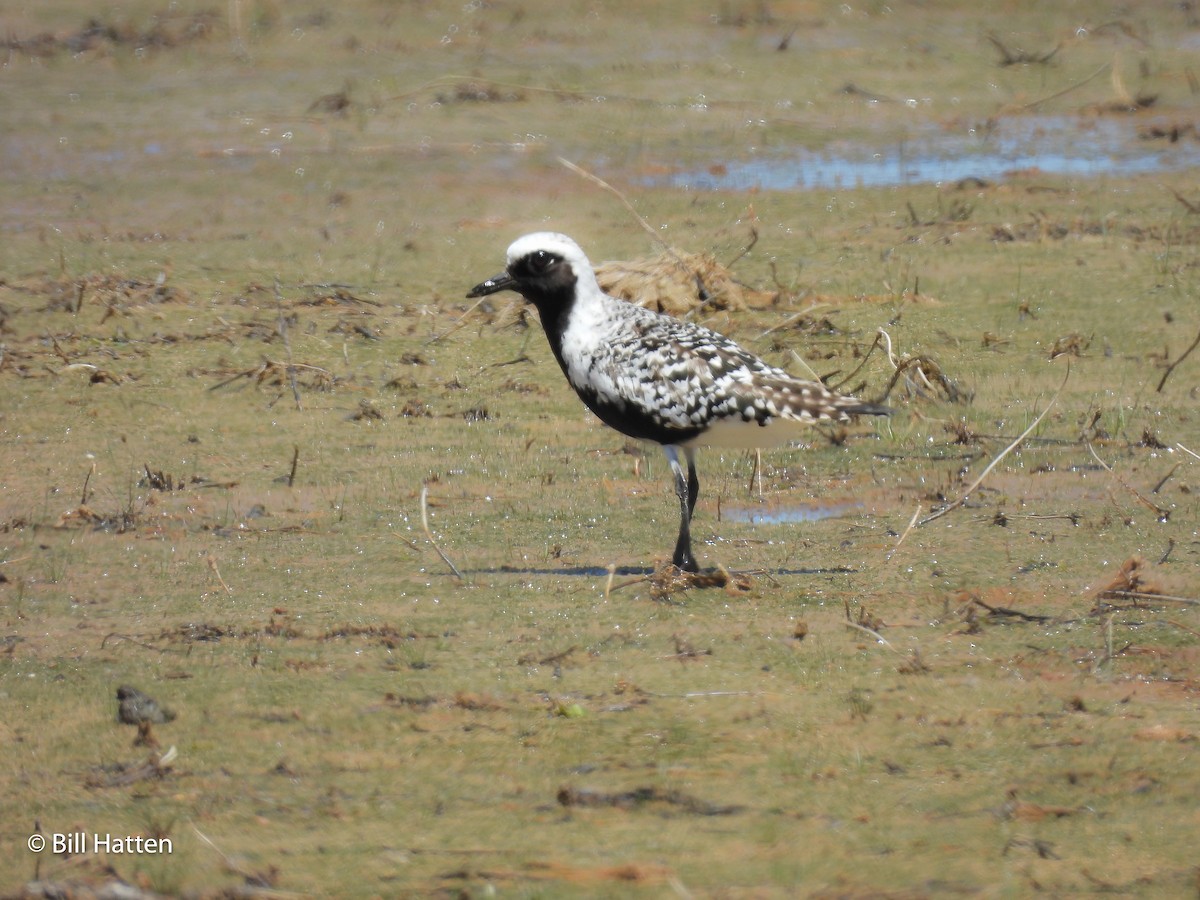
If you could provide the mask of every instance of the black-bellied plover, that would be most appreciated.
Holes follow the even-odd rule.
[[[776,446],[794,437],[803,426],[819,420],[843,421],[856,414],[888,414],[886,407],[833,392],[817,381],[800,379],[759,359],[717,332],[610,296],[600,288],[589,260],[576,242],[566,235],[543,232],[522,236],[508,248],[506,271],[474,287],[467,296],[472,299],[504,290],[515,290],[536,307],[553,352],[572,387],[595,416],[624,435],[662,445],[674,476],[682,516],[672,561],[681,571],[699,571],[691,546],[690,523],[699,491],[694,455],[698,447],[750,448]],[[688,464],[685,476],[680,452]]]

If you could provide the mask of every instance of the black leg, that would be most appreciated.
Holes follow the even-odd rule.
[[[694,573],[700,571],[692,553],[690,531],[690,521],[695,502],[695,496],[698,492],[698,480],[695,470],[691,451],[685,451],[688,459],[688,473],[685,478],[676,447],[668,446],[664,449],[675,477],[677,495],[680,501],[681,517],[679,533],[673,556],[673,564],[682,571]]]
[[[685,450],[688,463],[688,515],[690,520],[694,512],[694,508],[699,494],[699,483],[697,473],[694,462],[694,454],[689,450]]]

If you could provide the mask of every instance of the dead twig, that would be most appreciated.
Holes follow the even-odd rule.
[[[625,810],[640,808],[652,802],[678,807],[687,812],[704,816],[725,816],[743,811],[744,807],[737,805],[720,805],[707,802],[678,790],[649,786],[616,793],[563,786],[557,793],[557,802],[564,807],[612,807]]]
[[[1194,203],[1186,198],[1178,191],[1172,188],[1167,188],[1185,208],[1189,214],[1200,214],[1200,204]]]
[[[1043,104],[1063,96],[1085,85],[1101,75],[1110,68],[1110,63],[1105,63],[1092,73],[1083,79],[1053,94],[1025,104],[1020,108],[1027,110],[1034,109]]]
[[[539,660],[539,665],[547,665],[559,663],[563,661],[569,656],[579,649],[578,645],[571,645],[566,650],[550,655]]]
[[[800,311],[791,315],[781,322],[768,328],[758,335],[758,340],[762,340],[776,331],[790,327],[797,322],[812,315],[816,311],[830,305],[827,303],[817,303],[807,307]]]
[[[1170,602],[1188,605],[1200,605],[1200,599],[1182,597],[1149,592],[1145,592],[1121,590],[1109,590],[1103,592],[1103,599],[1130,599],[1136,601],[1142,600],[1160,602]]]
[[[1198,332],[1196,338],[1180,357],[1173,362],[1169,364],[1156,389],[1156,392],[1161,393],[1163,390],[1166,382],[1175,369],[1200,345],[1200,332]]]
[[[846,607],[846,619],[842,620],[845,626],[869,635],[885,647],[905,660],[898,668],[899,674],[918,674],[928,672],[930,667],[922,660],[919,648],[915,647],[907,654],[896,648],[874,629],[855,621],[850,618],[849,603]]]
[[[661,237],[657,232],[636,210],[623,193],[604,180],[562,157],[558,157],[558,162],[571,171],[614,195],[634,218],[651,239],[665,251],[674,255],[672,249]],[[679,265],[683,265],[681,259]]]
[[[748,254],[757,243],[759,238],[759,234],[756,226],[751,221],[750,226],[750,240],[725,266],[726,269],[732,269],[733,265],[739,261]]]
[[[226,583],[221,575],[215,556],[209,554],[206,558],[206,562],[209,568],[213,573],[221,586],[226,592],[232,594],[233,592],[232,588]]]
[[[1170,625],[1194,636],[1200,639],[1200,632],[1197,631],[1173,620],[1166,620],[1166,623]]]
[[[903,656],[904,654],[890,643],[890,642],[876,631],[868,627],[855,622],[847,618],[843,623],[846,627],[862,632],[870,636],[885,647],[893,652]]]
[[[1087,441],[1086,446],[1093,457],[1113,478],[1118,484],[1131,494],[1141,503],[1149,509],[1154,512],[1160,522],[1165,522],[1169,519],[1171,511],[1155,504],[1146,498],[1123,479],[1097,454],[1091,443]]]
[[[1037,614],[1031,614],[1010,608],[990,605],[976,596],[972,595],[970,601],[986,610],[991,616],[1017,618],[1027,622],[1041,623],[1054,621],[1054,617]]]
[[[1068,360],[1067,370],[1062,383],[1047,405],[1028,427],[1022,433],[988,464],[978,478],[968,487],[957,501],[926,517],[919,522],[917,526],[923,526],[947,514],[953,510],[963,505],[966,501],[1001,460],[1019,445],[1040,423],[1056,403],[1070,376],[1070,368]]]
[[[209,837],[198,829],[194,823],[190,823],[194,833],[220,857],[227,871],[243,879],[247,886],[253,886],[245,896],[268,897],[278,900],[291,900],[303,895],[276,889],[274,883],[278,877],[278,872],[273,865],[267,872],[257,872],[246,869],[234,858],[227,854]]]
[[[1055,56],[1061,47],[1061,44],[1057,45],[1050,51],[1039,54],[1030,53],[1024,50],[1010,51],[999,39],[996,35],[990,33],[986,35],[986,39],[995,46],[1002,56],[998,64],[1002,67],[1024,64],[1046,64]]]
[[[909,534],[917,524],[921,511],[921,506],[919,505],[914,512],[912,517],[908,525],[898,539],[889,556],[899,548]]]
[[[875,350],[881,346],[881,340],[882,330],[876,332],[876,334],[872,344],[857,367],[845,377],[836,383],[828,385],[835,390],[839,389],[853,380],[866,364]]]
[[[185,655],[189,652],[170,647],[159,647],[142,641],[129,635],[113,632],[105,636],[100,645],[101,649],[105,649],[111,639],[115,639],[129,642],[145,649],[157,652],[164,653],[168,652]]]
[[[140,765],[118,765],[106,774],[97,774],[86,779],[90,787],[119,787],[132,785],[145,780],[166,778],[171,772],[172,766],[178,755],[176,747],[172,746],[162,753],[153,753]]]
[[[617,567],[616,563],[610,563],[607,569],[607,577],[603,594],[604,601],[607,601],[613,588],[613,583]]]
[[[562,157],[558,157],[558,162],[571,171],[614,195],[622,204],[654,242],[663,248],[664,252],[674,260],[681,270],[693,277],[697,285],[699,299],[703,302],[709,300],[709,294],[699,274],[688,267],[675,251],[662,238],[659,234],[636,210],[622,192],[605,181]]]
[[[427,485],[423,484],[420,495],[420,509],[422,526],[429,541],[442,560],[449,568],[457,579],[464,581],[464,576],[437,543],[433,536],[428,520]]]
[[[208,391],[215,391],[225,387],[242,378],[252,378],[260,385],[271,376],[276,375],[280,372],[288,372],[293,378],[296,372],[303,370],[315,373],[320,382],[330,384],[334,382],[333,374],[323,367],[307,364],[282,363],[264,358],[263,363],[256,367],[238,372],[216,384],[209,387]]]
[[[294,450],[289,473],[287,477],[287,485],[289,488],[294,486],[295,478],[297,470],[299,453],[299,449],[298,445],[294,445]]]
[[[903,376],[907,387],[919,394],[927,390],[930,394],[937,395],[938,389],[934,382],[939,386],[949,402],[970,401],[971,393],[962,389],[948,377],[934,360],[922,355],[901,357],[894,351],[890,335],[884,329],[879,328],[876,335],[877,340],[881,340],[889,361],[895,371],[882,395],[876,402],[884,402]],[[915,377],[909,375],[909,370],[915,371]]]
[[[89,498],[88,490],[91,477],[96,473],[96,465],[93,461],[86,476],[81,493],[81,497],[79,505],[81,507],[86,506]]]
[[[456,322],[444,331],[430,338],[425,342],[427,346],[437,343],[444,339],[458,330],[463,326],[470,315],[484,303],[488,301],[488,294],[481,297],[464,312],[461,315]]]
[[[274,294],[277,308],[278,320],[278,331],[284,344],[287,360],[286,372],[293,395],[297,410],[303,411],[302,401],[296,381],[292,350],[283,308],[283,301],[278,278],[274,282]]]

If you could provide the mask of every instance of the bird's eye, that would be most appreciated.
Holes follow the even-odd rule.
[[[536,272],[545,272],[555,260],[555,256],[551,253],[545,250],[540,250],[533,253],[530,260],[532,269]]]

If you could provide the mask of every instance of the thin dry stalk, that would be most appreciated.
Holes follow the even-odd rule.
[[[789,348],[788,352],[792,359],[808,373],[812,380],[820,381],[820,376],[807,362],[800,354],[793,349]]]
[[[1177,366],[1179,366],[1200,344],[1200,332],[1198,332],[1196,338],[1180,357],[1173,362],[1169,364],[1156,389],[1156,392],[1161,393],[1163,390],[1166,382]]]
[[[889,555],[889,557],[898,549],[912,530],[916,527],[921,511],[921,506],[918,505],[908,525],[897,541]]]
[[[857,630],[869,635],[891,651],[903,656],[905,655],[892,645],[881,635],[877,631],[848,619],[842,621],[846,627]]]
[[[1152,494],[1158,494],[1166,483],[1174,474],[1182,464],[1182,461],[1174,465],[1160,480],[1151,491]]]
[[[969,486],[958,500],[946,507],[920,521],[917,526],[923,526],[945,515],[964,504],[970,496],[979,486],[1001,460],[1025,440],[1027,436],[1032,433],[1056,403],[1070,376],[1070,368],[1068,360],[1068,368],[1061,385],[1044,409],[1022,433],[988,464],[978,478]]]
[[[1165,620],[1167,624],[1179,629],[1200,639],[1200,632],[1197,631],[1176,621],[1167,619],[1169,620]]]
[[[750,240],[724,267],[730,270],[739,261],[748,254],[757,243],[759,238],[759,234],[755,225],[751,221],[750,228]]]
[[[1032,53],[1023,50],[1011,51],[994,33],[988,33],[985,38],[1002,54],[998,64],[1002,67],[1030,64],[1046,64],[1056,55],[1061,47],[1061,43],[1049,51],[1041,53]]]
[[[797,322],[811,315],[816,311],[829,306],[829,303],[815,303],[798,312],[793,314],[781,322],[772,326],[761,333],[757,338],[761,341],[776,331],[790,327]]]
[[[209,554],[206,558],[206,562],[209,568],[212,572],[223,589],[228,593],[233,593],[232,589],[224,580],[220,572],[215,556]]]
[[[610,594],[628,587],[647,582],[653,582],[654,578],[654,573],[638,576],[627,579],[606,589],[606,597]]]
[[[95,462],[92,462],[89,471],[85,477],[85,479],[81,493],[80,505],[81,507],[86,506],[89,498],[89,494],[88,490],[91,477],[96,473],[96,466]]]
[[[1146,498],[1123,479],[1097,454],[1091,443],[1087,442],[1086,446],[1093,457],[1113,478],[1116,482],[1156,515],[1159,520],[1164,522],[1169,519],[1170,511],[1155,504]]]
[[[1030,110],[1035,109],[1043,104],[1059,98],[1082,87],[1101,75],[1110,68],[1111,64],[1105,63],[1092,73],[1083,79],[1053,94],[1022,105],[1020,108],[1024,110]]]
[[[426,345],[431,345],[441,341],[465,325],[468,318],[482,304],[488,300],[488,295],[481,297],[464,312],[461,315],[454,324],[439,334],[435,335],[426,341]]]
[[[602,179],[564,158],[558,157],[560,164],[594,184],[613,194],[622,204],[654,242],[663,248],[664,252],[674,260],[680,269],[695,279],[701,300],[708,300],[708,292],[698,273],[694,272],[662,238],[658,233],[636,210],[623,193]]]
[[[1170,602],[1188,605],[1200,605],[1200,599],[1190,598],[1145,592],[1113,590],[1104,592],[1106,598],[1142,600],[1161,602]]]
[[[298,411],[303,411],[301,398],[297,383],[292,351],[278,278],[276,278],[274,284],[274,292],[278,316],[278,331],[283,341],[287,357],[287,364],[286,371],[296,406]]]
[[[623,193],[602,179],[564,158],[558,156],[558,162],[571,171],[614,195],[647,233],[655,243],[674,256],[672,249],[659,235],[656,231],[636,210]],[[680,266],[684,264],[679,260]]]
[[[427,485],[423,484],[420,495],[420,509],[422,526],[429,541],[442,560],[449,568],[457,579],[464,581],[464,576],[438,544],[434,538],[428,522],[428,516]]]
[[[1114,616],[1110,613],[1106,618],[1104,625],[1104,631],[1105,651],[1103,659],[1098,660],[1095,667],[1097,671],[1115,658],[1114,651],[1113,628]]]
[[[1200,206],[1190,201],[1178,191],[1172,188],[1168,188],[1175,197],[1185,208],[1189,214],[1200,214]]]
[[[747,490],[750,494],[755,495],[761,500],[763,496],[762,471],[762,457],[760,448],[755,448],[753,451],[754,464],[752,470]]]
[[[890,363],[895,371],[878,402],[882,402],[887,399],[902,377],[906,377],[906,386],[919,393],[926,392],[936,397],[938,393],[938,387],[930,379],[930,375],[935,379],[949,402],[957,402],[969,399],[971,395],[958,387],[941,369],[935,361],[923,355],[899,357],[893,349],[890,335],[881,327],[877,331],[876,340],[882,340]],[[915,379],[910,373],[915,371]]]
[[[881,328],[876,334],[872,344],[858,366],[844,378],[838,382],[829,386],[836,390],[849,383],[854,379],[867,363],[873,353],[881,344],[881,337],[884,333]]]
[[[294,486],[298,463],[299,453],[299,449],[298,445],[294,445],[290,470],[287,479],[287,485],[289,488]]]

